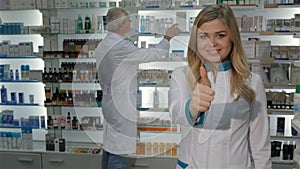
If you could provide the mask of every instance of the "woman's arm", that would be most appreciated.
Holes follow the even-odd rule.
[[[254,160],[255,169],[271,169],[272,165],[271,158],[271,148],[270,137],[269,130],[270,132],[268,121],[267,111],[266,98],[265,91],[262,79],[258,75],[252,74],[252,79],[251,84],[252,88],[256,93],[255,100],[251,108],[250,120],[250,124],[249,129],[250,129],[249,136],[250,146],[252,159]]]

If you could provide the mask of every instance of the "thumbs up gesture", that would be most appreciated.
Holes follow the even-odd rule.
[[[200,75],[201,79],[199,84],[198,82],[192,93],[192,99],[190,103],[190,110],[191,116],[194,120],[197,116],[199,111],[200,112],[206,112],[209,108],[213,99],[214,93],[210,85],[210,82],[208,78],[206,69],[202,66],[200,68]]]

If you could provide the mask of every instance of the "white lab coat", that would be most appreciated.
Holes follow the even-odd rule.
[[[215,93],[214,99],[208,112],[205,113],[204,121],[202,124],[194,125],[189,121],[188,112],[189,108],[186,103],[190,100],[192,91],[189,87],[187,78],[182,68],[178,68],[172,73],[170,82],[169,103],[169,109],[172,120],[181,125],[181,141],[179,147],[178,163],[177,168],[183,168],[202,169],[271,169],[270,141],[268,121],[266,107],[266,97],[263,83],[259,75],[253,74],[248,84],[256,93],[254,104],[250,107],[245,99],[241,98],[236,102],[230,94],[230,84],[231,70],[219,71],[214,83],[212,73],[208,71],[208,76]]]
[[[123,37],[115,33],[109,32],[105,38],[100,42],[95,51],[98,70],[98,75],[101,87],[103,91],[102,110],[104,117],[103,148],[107,151],[114,154],[128,154],[136,152],[137,127],[136,125],[137,119],[136,99],[137,89],[137,72],[138,64],[158,60],[164,57],[168,54],[170,45],[168,41],[164,39],[154,48],[141,49],[135,46],[130,42],[126,40],[123,40]]]

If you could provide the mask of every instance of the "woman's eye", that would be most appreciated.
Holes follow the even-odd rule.
[[[218,34],[217,36],[218,38],[222,38],[226,36],[225,34]]]
[[[199,37],[200,39],[204,39],[208,37],[204,34],[200,34]]]

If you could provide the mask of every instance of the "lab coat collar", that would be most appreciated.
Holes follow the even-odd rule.
[[[230,60],[226,60],[228,61],[225,61],[219,64],[218,66],[218,70],[219,72],[222,71],[226,71],[231,69],[232,67],[231,61]],[[208,69],[209,69],[210,66],[207,64],[205,64],[205,68]]]
[[[118,39],[124,39],[121,35],[113,32],[108,32],[107,35],[107,37],[112,37]]]

